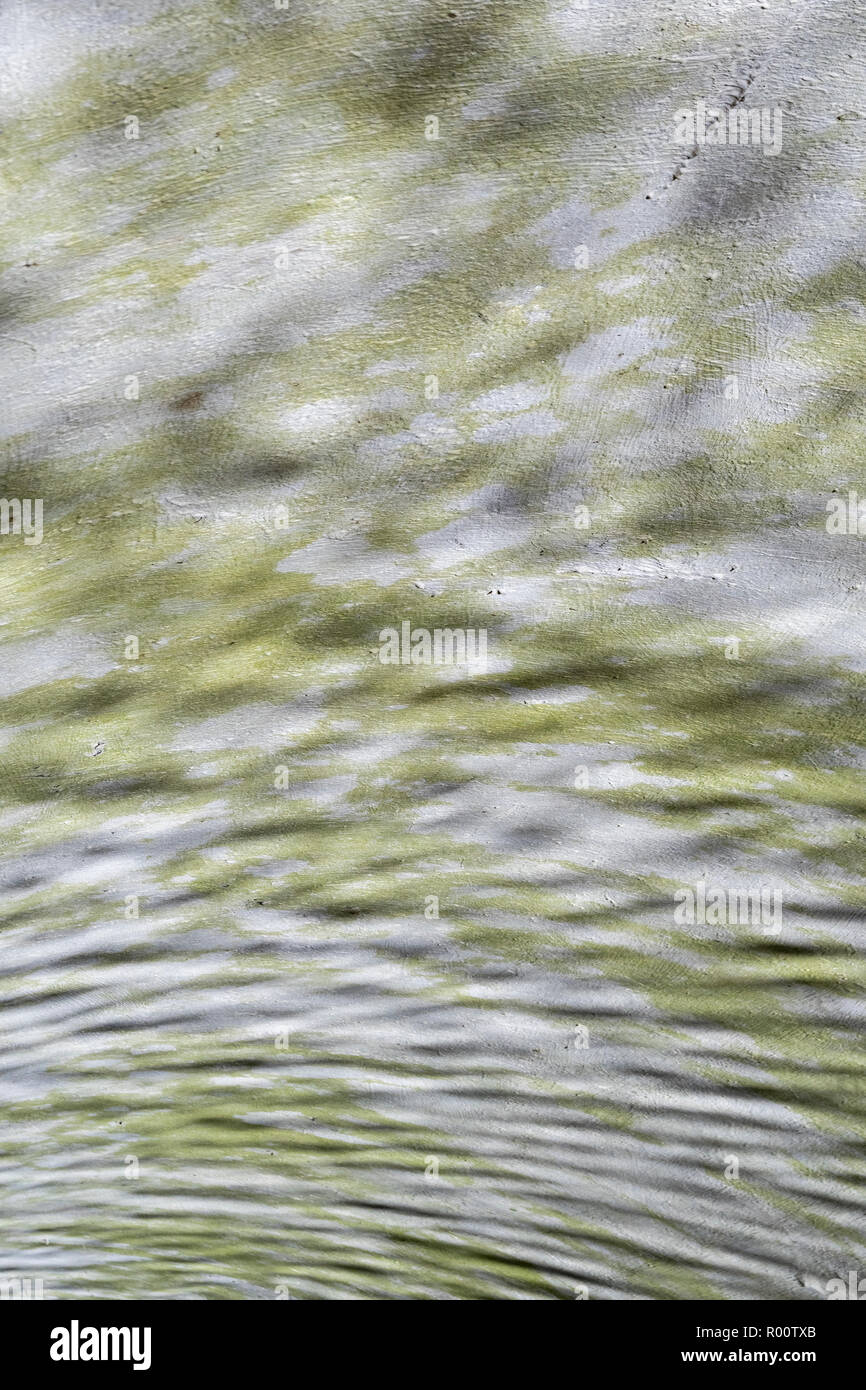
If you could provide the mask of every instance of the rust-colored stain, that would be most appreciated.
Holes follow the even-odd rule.
[[[201,390],[197,390],[177,398],[170,403],[170,409],[177,411],[188,411],[197,409],[204,403],[205,393]]]

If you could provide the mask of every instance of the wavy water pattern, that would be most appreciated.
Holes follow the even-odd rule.
[[[866,156],[863,4],[553,0],[137,1],[9,0],[0,15],[0,354],[4,501],[43,500],[43,534],[2,533],[0,1008],[0,1276],[38,1276],[55,1299],[815,1299],[831,1277],[864,1267],[863,536],[828,529],[828,503],[863,489]],[[780,113],[781,148],[676,143],[676,115],[696,105]],[[380,661],[382,630],[485,630],[487,667]],[[767,918],[676,912],[698,888],[767,892]]]

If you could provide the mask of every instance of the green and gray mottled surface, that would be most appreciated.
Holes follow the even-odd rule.
[[[866,344],[864,5],[853,0],[591,1],[245,0],[6,0],[0,13],[2,496],[45,499],[43,544],[0,535],[2,728],[0,1274],[43,1277],[46,1298],[822,1299],[828,1278],[866,1266],[863,1236],[864,537],[827,534],[827,498],[866,486],[864,419]],[[677,147],[673,113],[697,101],[782,108],[784,149]],[[489,672],[381,665],[377,633],[406,619],[421,627],[487,627]],[[725,888],[764,884],[784,892],[783,930],[676,924],[672,894],[702,877]]]

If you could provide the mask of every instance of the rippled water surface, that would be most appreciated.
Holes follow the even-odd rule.
[[[2,479],[5,499],[43,499],[44,536],[0,534],[2,1198],[0,1276],[41,1277],[50,1299],[810,1299],[863,1262],[863,538],[827,530],[827,501],[866,487],[864,471],[863,28],[850,5],[472,0],[453,8],[428,0],[118,2],[10,0],[0,15]],[[700,100],[783,112],[782,150],[676,145],[673,113]],[[487,631],[488,669],[380,661],[380,632],[411,627]],[[699,889],[776,893],[779,918],[690,921],[674,905]]]

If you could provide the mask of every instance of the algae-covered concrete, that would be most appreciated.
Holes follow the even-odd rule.
[[[0,1276],[40,1278],[51,1298],[815,1299],[864,1260],[863,858],[865,493],[864,8],[847,0],[469,0],[70,0],[9,0],[0,14],[2,566],[2,1073]],[[443,631],[486,638],[486,661],[448,660]]]

